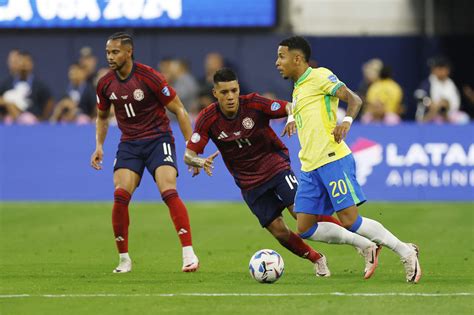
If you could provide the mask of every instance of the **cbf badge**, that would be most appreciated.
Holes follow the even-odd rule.
[[[245,129],[252,129],[255,123],[254,122],[251,118],[247,117],[243,119],[242,124]]]
[[[144,92],[140,89],[135,89],[133,93],[133,96],[136,101],[140,101],[144,99]]]

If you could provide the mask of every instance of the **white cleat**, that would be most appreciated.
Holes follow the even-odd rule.
[[[401,259],[402,262],[404,266],[406,273],[406,281],[410,283],[418,283],[421,277],[422,273],[418,258],[419,253],[419,249],[417,245],[409,243],[408,244],[409,246],[413,248],[414,252],[408,256]]]
[[[315,272],[317,277],[330,277],[331,275],[330,271],[327,264],[327,260],[325,256],[321,254],[321,258],[320,258],[315,262],[314,267]]]
[[[197,256],[195,255],[191,257],[183,257],[183,264],[182,271],[185,272],[194,272],[198,270],[199,266],[199,260]]]
[[[364,249],[361,253],[362,255],[365,259],[365,263],[366,265],[364,271],[364,279],[369,279],[375,272],[376,267],[377,269],[378,263],[378,256],[382,247],[377,245],[372,245]]]
[[[129,259],[120,259],[119,265],[113,270],[113,273],[126,273],[131,272],[132,268],[132,261]]]

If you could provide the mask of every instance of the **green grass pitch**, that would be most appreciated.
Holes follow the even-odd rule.
[[[111,203],[0,203],[0,314],[270,314],[474,314],[474,249],[473,220],[474,208],[472,203],[369,203],[361,208],[361,214],[378,220],[403,240],[414,242],[420,246],[420,260],[423,270],[422,280],[418,285],[405,284],[403,267],[396,255],[386,248],[381,253],[379,267],[371,280],[362,279],[363,259],[351,247],[344,245],[330,245],[312,242],[312,246],[326,254],[333,276],[327,279],[315,278],[311,263],[293,255],[279,245],[268,232],[260,228],[257,221],[243,203],[188,203],[195,249],[201,261],[201,267],[197,273],[187,274],[181,272],[181,250],[166,207],[161,203],[131,203],[130,253],[134,263],[134,270],[128,274],[111,274],[118,261],[110,222]],[[248,262],[253,252],[263,248],[274,248],[284,257],[285,273],[276,284],[260,284],[249,277]],[[285,214],[289,226],[295,228],[295,222]]]

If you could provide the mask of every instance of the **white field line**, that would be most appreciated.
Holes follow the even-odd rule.
[[[374,293],[354,293],[332,292],[325,293],[180,293],[132,294],[112,294],[107,293],[87,294],[0,294],[0,299],[13,298],[33,298],[37,297],[42,298],[85,298],[108,297],[177,297],[184,296],[188,297],[192,296],[197,297],[283,297],[287,296],[291,297],[298,296],[321,296],[362,297],[373,297],[396,296],[419,297],[442,297],[465,296],[474,296],[473,292],[440,293],[418,293],[396,292]]]

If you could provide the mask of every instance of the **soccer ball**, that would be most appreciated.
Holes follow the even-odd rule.
[[[276,251],[269,249],[263,249],[256,252],[251,258],[249,264],[249,270],[252,277],[257,281],[261,283],[272,283],[278,280],[282,275],[284,271],[284,262],[281,256]]]

